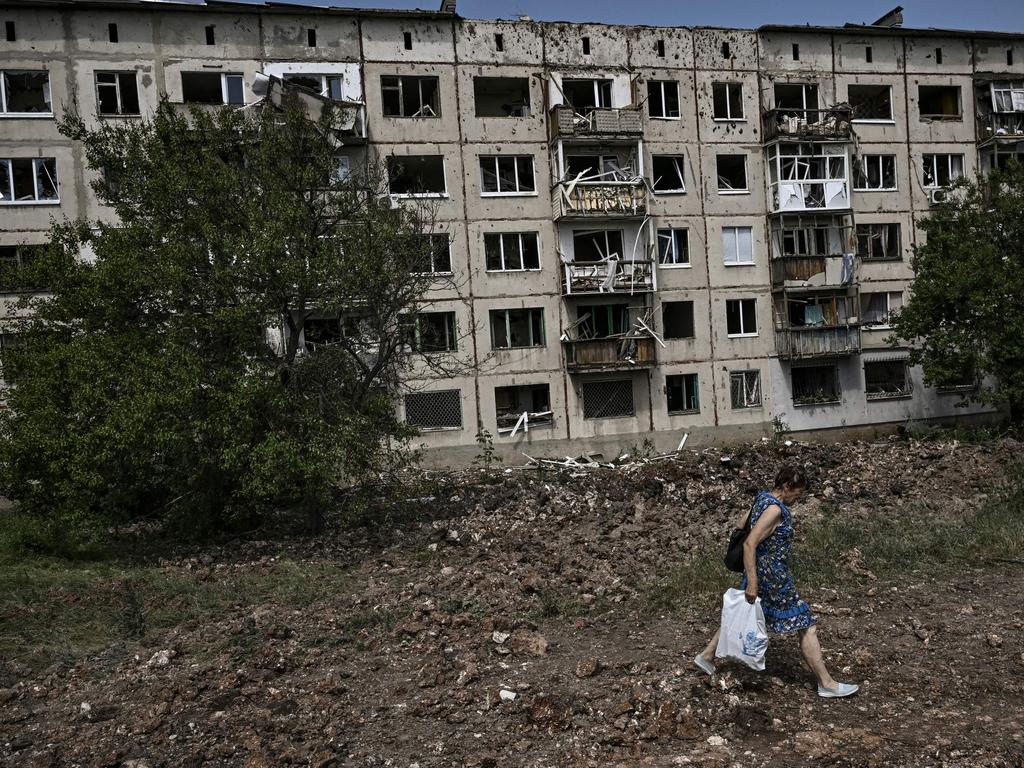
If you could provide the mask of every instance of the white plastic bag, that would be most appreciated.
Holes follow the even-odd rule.
[[[761,671],[765,669],[764,658],[768,643],[765,620],[760,598],[757,598],[753,604],[748,603],[742,590],[731,588],[724,593],[721,617],[720,635],[715,657],[723,658],[727,657],[737,659],[753,669]]]

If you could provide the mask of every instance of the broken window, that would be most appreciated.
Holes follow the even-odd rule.
[[[534,173],[534,156],[499,156],[480,156],[479,160],[482,180],[482,195],[532,194],[536,192]]]
[[[896,360],[870,361],[864,362],[865,387],[866,399],[873,400],[906,397],[912,395],[912,385],[907,358]]]
[[[1011,112],[1024,112],[1024,82],[993,82],[991,88],[992,108],[994,112],[1004,113]]]
[[[858,191],[878,191],[882,190],[891,191],[897,189],[896,166],[896,156],[889,154],[883,155],[860,155],[853,164],[854,176],[854,189]]]
[[[635,412],[633,398],[633,385],[631,379],[620,379],[616,380],[583,382],[581,389],[581,395],[583,402],[583,419],[620,417],[633,416]]]
[[[411,315],[403,315],[400,319],[406,346],[410,351],[424,354],[457,351],[456,319],[454,312],[424,312]]]
[[[792,110],[798,113],[809,111],[814,111],[818,109],[818,84],[806,83],[775,83],[774,92],[775,108],[782,110]]]
[[[340,75],[334,75],[310,73],[287,73],[281,76],[285,82],[298,86],[327,98],[338,100],[344,100],[344,78]]]
[[[620,259],[623,257],[623,233],[619,230],[575,230],[573,234],[573,261],[578,263],[583,262],[597,262],[602,261],[613,255]]]
[[[742,299],[732,299],[726,300],[726,309],[727,331],[729,337],[748,337],[757,336],[756,305],[756,298],[746,298]]]
[[[608,108],[612,107],[611,100],[612,81],[608,79],[563,79],[561,87],[564,98],[577,113],[588,114],[597,108]]]
[[[390,193],[398,195],[447,195],[445,178],[444,159],[442,155],[407,155],[407,156],[389,156],[387,163]]]
[[[383,115],[390,117],[436,118],[440,116],[439,93],[439,79],[434,76],[381,76]]]
[[[473,78],[475,111],[476,117],[529,117],[530,111],[529,78],[489,77],[478,76]]]
[[[537,233],[489,233],[484,235],[485,262],[487,271],[520,271],[540,269],[538,241]]]
[[[946,187],[964,175],[964,156],[959,154],[924,154],[922,158],[923,174],[923,187],[928,188]]]
[[[404,396],[405,416],[406,423],[425,431],[432,430],[453,429],[462,428],[461,391],[457,389],[439,391],[410,393]]]
[[[685,183],[685,157],[681,155],[652,155],[653,188],[655,192],[666,193],[682,193],[686,192]]]
[[[606,338],[629,331],[631,324],[628,304],[601,304],[597,305],[581,305],[577,307],[577,327],[579,338],[584,339]]]
[[[848,101],[854,109],[854,121],[893,121],[893,116],[891,85],[866,85],[850,84],[848,88]]]
[[[968,361],[962,363],[957,370],[950,371],[945,374],[940,382],[936,382],[936,388],[939,393],[947,393],[962,392],[975,389],[978,385],[978,378],[976,368]]]
[[[50,86],[47,70],[5,70],[0,73],[0,112],[7,114],[52,114]]]
[[[841,398],[837,365],[825,365],[800,366],[792,368],[792,393],[794,405],[822,404],[839,402]]]
[[[100,115],[139,115],[140,111],[136,74],[132,72],[95,72],[98,111]]]
[[[678,119],[680,115],[678,81],[648,81],[648,111],[650,117],[660,119]]]
[[[861,295],[861,321],[863,325],[884,328],[890,328],[891,314],[901,308],[903,301],[902,292],[895,291],[893,292],[866,292]]]
[[[752,248],[752,227],[722,227],[723,257],[725,265],[754,265],[754,260]]]
[[[666,376],[665,388],[667,403],[668,414],[691,413],[699,413],[698,376],[695,372],[690,374],[670,375]]]
[[[959,86],[932,86],[920,85],[918,104],[920,117],[924,119],[941,120],[962,120],[961,97],[961,90]]]
[[[713,94],[713,115],[715,120],[728,120],[735,121],[744,119],[742,84],[730,82],[717,82],[712,84]]]
[[[10,158],[0,160],[0,203],[59,202],[56,162],[55,158]]]
[[[583,178],[592,180],[596,177],[603,175],[608,180],[625,180],[626,174],[623,169],[618,156],[614,155],[580,154],[567,154],[565,156],[566,178],[574,178],[583,174]]]
[[[865,259],[886,260],[902,260],[902,251],[900,241],[900,225],[896,223],[879,223],[877,224],[856,224],[857,252],[860,257]]]
[[[332,172],[331,181],[336,184],[347,181],[351,175],[351,158],[347,155],[337,155],[335,158],[335,165]]]
[[[794,327],[812,327],[825,326],[832,327],[846,324],[851,316],[856,314],[853,304],[853,299],[845,296],[811,296],[805,299],[791,299],[785,302],[785,309],[790,325]]]
[[[746,155],[739,154],[716,155],[716,166],[719,192],[748,192],[746,170]]]
[[[415,236],[423,240],[421,248],[421,263],[413,271],[426,274],[452,274],[450,246],[450,238],[448,234],[436,234]]]
[[[490,310],[492,345],[494,349],[505,349],[541,346],[545,345],[543,310],[540,307],[527,309],[512,309]]]
[[[694,317],[694,305],[692,301],[673,301],[661,303],[664,338],[669,339],[685,339],[694,338],[695,334]]]
[[[684,228],[657,229],[658,247],[658,261],[661,266],[690,266],[688,243],[688,229]]]
[[[527,431],[536,427],[553,425],[553,414],[550,403],[549,384],[498,387],[494,389],[497,428],[499,433]]]
[[[244,104],[244,82],[242,74],[208,72],[181,72],[182,96],[184,103],[209,104]]]
[[[756,370],[730,371],[730,390],[731,408],[738,409],[761,407],[760,371]]]

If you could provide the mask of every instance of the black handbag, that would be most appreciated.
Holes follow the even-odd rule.
[[[724,563],[728,570],[739,573],[744,572],[743,551],[743,546],[751,528],[752,512],[747,517],[747,521],[744,528],[735,528],[730,536],[726,554],[724,558]]]

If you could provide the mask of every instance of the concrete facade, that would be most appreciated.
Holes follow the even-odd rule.
[[[438,463],[461,463],[477,454],[476,433],[486,428],[503,456],[619,451],[648,439],[659,449],[673,448],[687,431],[692,444],[771,434],[781,423],[793,430],[872,429],[910,420],[993,414],[925,386],[917,369],[905,371],[905,387],[886,392],[865,379],[896,368],[907,351],[890,348],[878,306],[895,306],[910,291],[912,248],[923,237],[917,224],[932,206],[925,166],[941,162],[967,175],[992,166],[995,152],[1024,151],[1024,136],[979,135],[992,82],[1024,82],[1024,36],[876,27],[765,27],[755,30],[467,20],[442,12],[354,11],[258,6],[0,2],[0,21],[14,36],[0,48],[0,72],[46,71],[51,111],[0,114],[0,159],[54,159],[60,199],[0,201],[0,248],[44,242],[51,217],[107,217],[92,195],[81,147],[59,135],[55,122],[73,100],[87,116],[97,114],[97,73],[130,73],[138,89],[139,115],[93,118],[137,120],[151,113],[161,94],[183,101],[183,72],[217,75],[226,96],[241,75],[244,103],[258,100],[251,89],[257,73],[337,76],[343,99],[365,103],[365,141],[354,142],[349,158],[427,156],[443,158],[444,187],[437,195],[439,230],[448,233],[455,286],[431,295],[429,312],[454,312],[465,375],[440,378],[423,371],[399,409],[447,408],[446,425],[425,429],[421,440]],[[630,289],[568,291],[575,249],[590,236],[625,259],[621,269],[647,270],[649,283]],[[788,136],[770,121],[779,115],[817,125],[827,112],[867,93],[881,93],[889,114],[855,112],[843,136]],[[436,78],[436,98],[418,116],[387,116],[384,78]],[[493,312],[540,310],[544,337],[526,348],[493,348]],[[508,157],[524,158],[533,175],[514,191],[486,192],[480,163]],[[503,233],[502,248],[520,235],[536,239],[537,264],[489,270],[485,250]],[[772,152],[795,154],[796,167],[827,167],[826,197],[843,205],[811,202],[820,191],[805,175],[772,179]],[[476,115],[477,95],[500,86],[526,98],[506,115]],[[567,210],[567,200],[592,193],[641,201],[639,207]],[[856,235],[874,225],[899,225],[884,254],[865,253]],[[805,253],[797,229],[829,228],[827,252]],[[664,318],[690,301],[693,331],[666,333]],[[512,437],[506,414],[520,401],[527,412],[547,412]],[[814,103],[773,112],[780,94],[813,93],[794,86],[814,86]],[[881,181],[858,183],[853,170],[858,158],[878,165]],[[687,258],[660,259],[659,242],[684,242]],[[955,103],[958,114],[922,116],[922,105]],[[592,180],[576,172],[586,163],[618,170]],[[681,185],[658,188],[666,169],[681,169]],[[851,273],[838,279],[831,265],[845,256]],[[811,279],[784,279],[798,260]],[[547,386],[546,400],[530,400],[525,388]],[[573,99],[577,115],[564,125],[558,116]],[[619,122],[615,130],[595,128],[602,115]],[[588,84],[593,81],[594,104],[580,108]],[[842,165],[813,165],[823,151]],[[623,346],[620,333],[627,330],[636,348]]]

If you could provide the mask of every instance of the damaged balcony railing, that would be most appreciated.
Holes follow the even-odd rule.
[[[642,118],[639,109],[633,107],[621,108],[593,108],[584,113],[578,113],[571,106],[557,105],[550,110],[550,125],[555,137],[621,136],[642,135]]]
[[[586,370],[590,369],[607,370],[627,368],[652,367],[656,364],[655,339],[650,336],[631,331],[627,333],[609,337],[586,339],[563,339],[567,367],[571,370]]]
[[[843,325],[841,326],[816,326],[777,328],[775,332],[778,357],[784,359],[796,359],[846,355],[858,353],[861,348],[861,340],[860,327],[856,325]]]
[[[777,108],[766,111],[763,118],[764,134],[764,141],[768,142],[778,138],[808,140],[825,140],[846,141],[851,138],[853,110],[848,106],[842,105],[826,109],[806,110]]]
[[[977,142],[983,144],[993,140],[1006,139],[1020,140],[1024,138],[1024,112],[1003,112],[999,113],[991,113],[987,115],[980,115],[977,120]]]
[[[552,201],[553,219],[559,219],[569,217],[643,217],[647,211],[646,195],[647,189],[643,180],[604,182],[580,182],[570,180],[556,183],[553,189]]]
[[[600,262],[563,263],[563,291],[565,295],[597,293],[643,293],[655,290],[654,260],[619,260],[615,258],[610,258]]]
[[[554,425],[553,411],[547,410],[538,412],[522,411],[514,411],[498,412],[497,417],[497,431],[499,435],[508,435],[513,438],[519,433],[527,433],[532,429],[544,427],[550,427]]]
[[[852,254],[832,256],[818,255],[794,256],[782,256],[771,260],[771,278],[773,286],[790,287],[815,287],[848,285],[856,281],[856,257]]]

